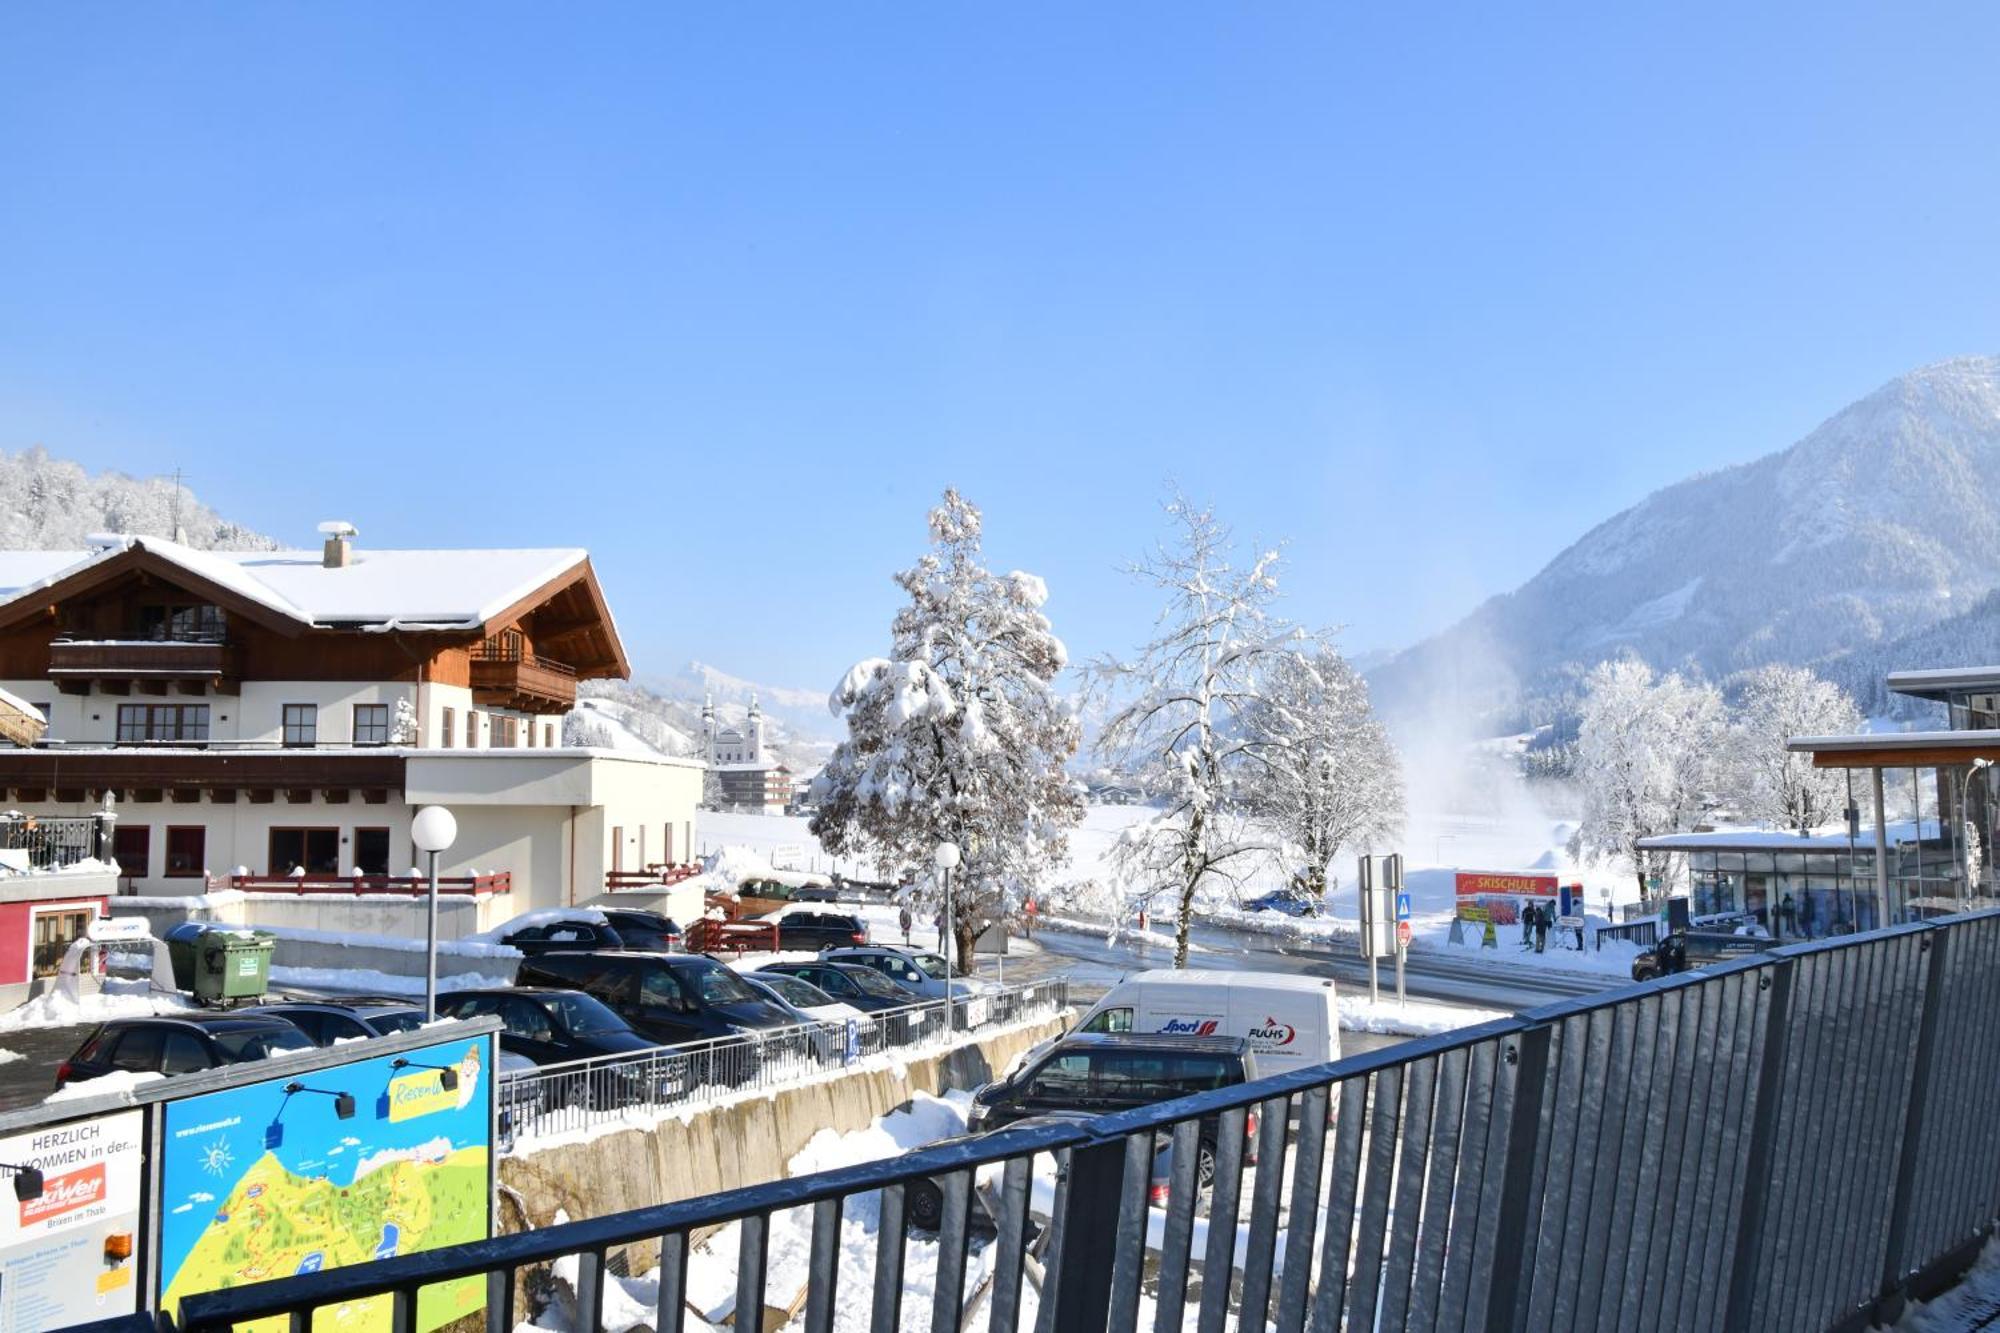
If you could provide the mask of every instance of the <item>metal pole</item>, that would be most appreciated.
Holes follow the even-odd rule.
[[[428,851],[425,1014],[427,1018],[436,1018],[436,977],[438,898],[438,851]]]
[[[952,979],[953,962],[952,953],[954,914],[950,889],[951,870],[947,867],[942,869],[946,939],[941,942],[945,964],[946,996],[946,1040],[950,1040],[950,1034],[955,1030]]]
[[[1883,771],[1879,766],[1871,769],[1873,780],[1873,804],[1875,824],[1876,871],[1876,890],[1879,916],[1878,925],[1888,924],[1888,858]]]
[[[1405,985],[1405,968],[1404,964],[1406,949],[1399,937],[1395,957],[1395,972],[1397,997],[1400,1005],[1407,1008],[1407,999]]]

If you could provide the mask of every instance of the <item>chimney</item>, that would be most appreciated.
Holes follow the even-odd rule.
[[[318,531],[325,536],[323,552],[323,567],[330,569],[346,568],[352,561],[351,540],[359,532],[351,523],[336,520],[319,523]]]

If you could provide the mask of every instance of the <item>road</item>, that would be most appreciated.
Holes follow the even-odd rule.
[[[1412,997],[1513,1012],[1568,998],[1591,994],[1623,981],[1616,975],[1564,972],[1488,958],[1462,959],[1417,950],[1408,956],[1406,987]],[[1265,970],[1333,977],[1348,987],[1365,988],[1368,982],[1368,965],[1349,948],[1309,944],[1197,925],[1190,938],[1204,950],[1190,958],[1191,966],[1221,970]],[[1035,940],[1043,949],[1087,967],[1093,975],[1106,970],[1115,975],[1172,964],[1172,947],[1151,937],[1123,937],[1114,944],[1087,932],[1043,929]],[[1380,971],[1385,995],[1393,991],[1393,967],[1385,962]]]

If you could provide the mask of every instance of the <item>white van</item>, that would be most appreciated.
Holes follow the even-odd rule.
[[[1075,1030],[1083,1032],[1126,1032],[1244,1037],[1252,1043],[1261,1076],[1338,1060],[1341,1054],[1335,983],[1331,979],[1282,973],[1161,969],[1134,974],[1118,982],[1084,1016]]]

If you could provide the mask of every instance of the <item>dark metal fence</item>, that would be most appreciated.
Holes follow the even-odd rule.
[[[95,815],[66,817],[35,816],[11,813],[0,816],[0,849],[27,852],[31,866],[36,869],[61,869],[91,858],[109,860],[103,817]]]
[[[944,1000],[920,1002],[842,1022],[815,1023],[660,1047],[635,1054],[586,1058],[503,1075],[498,1089],[513,1141],[580,1129],[667,1110],[691,1110],[738,1093],[769,1090],[833,1071],[853,1060],[943,1041],[949,1031],[965,1032],[1059,1013],[1068,1006],[1068,980],[1059,978],[1023,985],[994,988],[981,996],[953,1001],[949,1020]]]
[[[1656,917],[1611,925],[1599,925],[1592,931],[1599,949],[1606,940],[1620,940],[1636,944],[1643,948],[1650,948],[1658,942],[1660,923]]]
[[[576,1327],[594,1329],[620,1248],[658,1246],[656,1328],[684,1328],[691,1259],[733,1270],[737,1311],[787,1305],[766,1291],[774,1236],[811,1249],[803,1326],[817,1333],[864,1307],[873,1329],[1097,1330],[1262,1328],[1791,1330],[1862,1327],[1918,1273],[1934,1276],[1967,1256],[2000,1212],[2000,910],[1774,951],[1155,1108],[998,1132],[875,1163],[417,1255],[188,1299],[184,1327],[206,1333],[255,1316],[293,1315],[359,1296],[394,1293],[404,1329],[419,1286],[454,1277],[488,1276],[492,1327],[514,1328],[516,1274],[578,1255]],[[942,1200],[936,1232],[912,1237],[904,1224],[914,1190]],[[1150,1204],[1161,1136],[1174,1144],[1164,1210]],[[842,1270],[843,1253],[872,1222],[872,1271]]]

